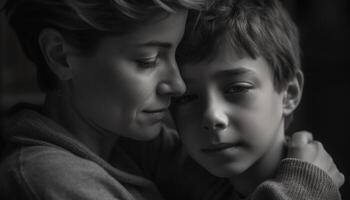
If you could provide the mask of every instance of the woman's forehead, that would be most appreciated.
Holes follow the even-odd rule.
[[[163,47],[166,46],[176,46],[180,41],[183,35],[185,27],[187,12],[183,11],[170,14],[162,19],[153,20],[141,25],[134,30],[127,34],[113,36],[113,35],[106,37],[101,43],[112,45],[119,44],[117,45],[126,48],[137,48],[157,46]]]

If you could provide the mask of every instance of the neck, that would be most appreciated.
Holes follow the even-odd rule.
[[[237,192],[243,196],[247,196],[255,190],[258,185],[270,178],[274,176],[277,169],[281,161],[285,154],[284,135],[284,130],[283,132],[284,127],[282,125],[282,133],[277,135],[276,139],[270,149],[258,160],[248,169],[244,172],[234,177],[230,178],[231,183],[234,187]]]
[[[107,160],[117,139],[117,136],[106,133],[98,129],[86,118],[76,109],[68,95],[60,95],[55,92],[47,94],[43,110],[45,114],[52,119],[69,131],[72,136],[83,144],[87,147],[92,151],[104,159]]]

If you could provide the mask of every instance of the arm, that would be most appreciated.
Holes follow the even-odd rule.
[[[268,199],[316,199],[334,200],[341,199],[341,196],[338,189],[344,182],[344,176],[337,168],[330,155],[326,151],[320,142],[314,141],[311,134],[307,132],[296,132],[289,140],[287,144],[288,148],[288,152],[287,159],[283,160],[274,178],[261,184],[252,195],[250,199],[261,199],[262,196]]]
[[[308,162],[293,158],[287,158],[282,161],[280,166],[274,178],[266,181],[259,185],[259,186],[251,196],[252,200],[266,199],[277,200],[324,200],[340,200],[341,198],[339,191],[337,187],[329,175],[324,171],[315,165]]]
[[[287,157],[299,159],[310,163],[318,167],[328,174],[338,188],[344,184],[345,180],[344,176],[338,169],[331,156],[327,152],[324,148],[322,144],[318,141],[313,140],[313,137],[311,133],[304,131],[300,132],[295,132],[288,142],[288,153]]]

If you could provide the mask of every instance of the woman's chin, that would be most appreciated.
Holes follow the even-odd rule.
[[[163,124],[159,123],[158,124],[154,124],[154,125],[137,128],[134,133],[131,137],[133,139],[143,141],[147,141],[155,139],[160,134]]]

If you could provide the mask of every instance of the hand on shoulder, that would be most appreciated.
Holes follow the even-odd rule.
[[[288,137],[287,146],[288,151],[287,156],[289,158],[294,158],[302,160],[313,164],[325,171],[332,179],[337,186],[340,187],[344,184],[345,180],[344,176],[338,169],[332,158],[329,154],[325,149],[321,142],[314,140],[312,134],[306,131],[295,132],[289,139]]]

